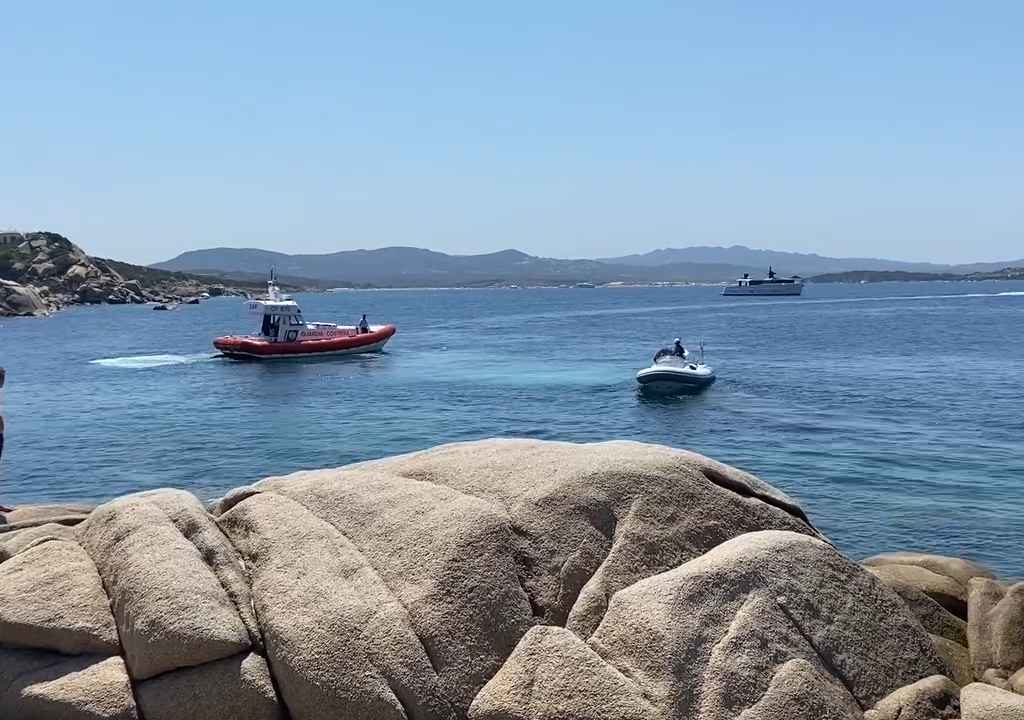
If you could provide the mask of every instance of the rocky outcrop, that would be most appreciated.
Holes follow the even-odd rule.
[[[0,247],[0,315],[40,315],[71,304],[139,304],[149,302],[168,302],[198,295],[202,292],[213,294],[246,294],[236,289],[215,285],[211,287],[206,279],[162,271],[91,257],[68,239],[56,233],[38,232],[24,234],[25,240],[20,245]]]
[[[38,289],[30,285],[24,285],[8,280],[0,279],[0,316],[29,316],[44,315],[54,309],[52,305],[43,298]]]
[[[666,447],[620,442],[580,445],[508,439],[445,446],[407,456],[266,480],[235,490],[206,509],[188,492],[165,490],[126,496],[92,509],[82,522],[53,523],[67,508],[35,513],[19,509],[20,521],[0,526],[0,712],[19,718],[115,718],[452,720],[862,720],[952,718],[962,700],[964,717],[986,718],[1012,701],[977,686],[970,657],[977,657],[1006,688],[1020,685],[1012,649],[1013,592],[981,571],[962,578],[952,560],[880,563],[880,567],[916,567],[968,589],[968,626],[932,598],[937,590],[955,598],[951,585],[914,571],[873,573],[845,557],[812,526],[797,503],[757,478],[699,455]],[[975,584],[997,583],[984,591],[984,622],[974,628]]]

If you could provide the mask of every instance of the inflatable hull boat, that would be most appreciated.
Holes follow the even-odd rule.
[[[715,379],[715,372],[707,365],[690,363],[682,366],[663,364],[657,364],[639,371],[636,377],[642,391],[657,394],[681,394],[693,392],[703,389],[712,384]]]
[[[338,328],[335,334],[325,337],[288,341],[278,341],[260,336],[225,336],[216,338],[213,343],[215,348],[228,357],[239,359],[273,359],[343,355],[380,351],[396,331],[395,325],[372,326],[369,331],[360,333],[354,328]]]

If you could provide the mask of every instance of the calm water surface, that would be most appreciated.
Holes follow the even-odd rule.
[[[756,473],[801,501],[817,525],[853,556],[902,547],[973,556],[1008,574],[1024,575],[1018,540],[1024,536],[1024,283],[810,285],[803,298],[721,298],[716,288],[378,291],[299,296],[309,319],[353,322],[365,311],[372,321],[394,321],[400,329],[385,354],[315,362],[236,363],[212,357],[212,336],[254,329],[238,299],[218,299],[163,314],[147,306],[75,308],[45,319],[0,320],[0,364],[8,369],[5,412],[8,432],[0,480],[0,501],[8,503],[108,498],[126,492],[169,485],[188,488],[207,499],[266,475],[344,464],[454,441],[501,435],[580,441],[626,438],[688,447]],[[690,341],[702,335],[720,380],[702,396],[670,401],[645,400],[635,392],[634,372],[677,334]]]

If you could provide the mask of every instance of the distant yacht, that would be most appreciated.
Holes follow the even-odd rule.
[[[722,295],[731,296],[798,296],[802,294],[803,281],[798,275],[790,278],[778,278],[770,265],[767,277],[763,279],[751,279],[748,273],[744,273],[743,277],[737,280],[735,285],[728,285],[723,288]]]

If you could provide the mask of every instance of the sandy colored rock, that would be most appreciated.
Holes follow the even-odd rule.
[[[602,661],[638,686],[659,717],[704,720],[767,719],[789,702],[797,717],[859,717],[860,707],[870,707],[897,688],[946,670],[930,639],[899,599],[872,575],[821,540],[799,533],[767,531],[746,534],[728,541],[677,568],[643,580],[615,594],[600,626],[586,643]],[[545,678],[571,677],[580,660],[574,654],[562,653],[562,663],[545,659]],[[508,665],[510,669],[528,664],[517,658],[522,644]]]
[[[937,650],[946,663],[948,670],[947,676],[955,682],[958,686],[962,687],[975,681],[974,671],[968,648],[946,638],[932,634],[931,638]]]
[[[191,668],[176,670],[136,684],[136,693],[142,716],[147,720],[178,720],[184,716],[191,720],[282,720],[286,717],[277,699],[265,660],[257,654],[243,654]]]
[[[888,585],[904,584],[916,588],[958,618],[967,619],[967,588],[951,578],[914,565],[870,565],[865,567]]]
[[[357,549],[406,608],[412,629],[428,649],[444,695],[463,713],[533,623],[563,624],[584,639],[599,622],[615,590],[697,556],[726,539],[751,530],[775,528],[815,534],[793,502],[755,478],[692,453],[634,443],[575,444],[496,440],[446,446],[427,452],[330,471],[300,473],[259,483],[262,492],[286,496],[330,524]],[[220,520],[238,546],[239,542],[223,519],[253,500],[246,494]]]
[[[947,720],[960,717],[959,686],[947,677],[935,675],[894,691],[864,715],[864,720]]]
[[[962,720],[1024,720],[1024,696],[1019,695],[984,683],[974,683],[962,688],[960,697]]]
[[[468,717],[472,720],[654,720],[660,716],[644,697],[639,686],[603,660],[593,649],[571,632],[562,628],[546,626],[533,628],[521,641],[513,654],[494,678],[490,680],[473,702]]]
[[[1018,694],[1024,695],[1024,667],[1022,669],[1013,674],[1009,679],[1010,690]]]
[[[585,638],[598,626],[612,594],[641,579],[674,567],[741,533],[774,528],[816,535],[799,506],[782,493],[753,476],[697,454],[666,447],[629,442],[610,442],[584,445],[526,440],[492,440],[448,445],[423,452],[349,467],[353,469],[372,469],[449,488],[484,501],[506,513],[516,539],[521,578],[538,617],[548,624],[563,625]]]
[[[456,717],[432,662],[438,657],[428,639],[417,637],[407,609],[360,552],[337,529],[292,500],[272,493],[261,493],[245,500],[220,517],[220,523],[242,553],[251,572],[253,600],[261,623],[268,660],[282,697],[294,720],[449,718]],[[465,559],[467,577],[476,571],[501,548],[500,534],[507,531],[496,518],[489,522],[483,513],[477,514],[475,528],[458,523],[459,507],[447,508],[452,522],[469,535],[464,550],[486,556],[481,562],[467,556],[452,561],[460,566]],[[507,602],[520,604],[518,618],[529,619],[529,608],[514,577],[498,568],[474,578],[482,599],[491,599],[489,592],[507,593]],[[482,643],[514,643],[527,625],[505,627],[499,599],[492,608],[494,625],[490,637],[481,637]],[[488,649],[466,645],[463,649],[464,664],[473,668]],[[473,624],[476,618],[442,617],[453,636],[459,636],[458,623]],[[487,587],[494,577],[502,579],[498,587]],[[452,593],[463,589],[453,582]],[[426,557],[430,551],[423,547],[420,554]]]
[[[951,578],[960,585],[966,587],[971,579],[978,577],[992,579],[996,578],[995,574],[989,569],[981,564],[960,558],[925,553],[907,552],[892,552],[874,555],[861,562],[866,565],[910,565],[924,568],[934,573]]]
[[[139,720],[129,680],[123,661],[120,657],[79,656],[71,657],[31,650],[17,650],[0,648],[0,717],[12,720]]]
[[[991,668],[1014,672],[1024,666],[1024,582],[1007,587],[996,581],[976,577],[970,582],[968,632],[969,646],[976,677],[980,678],[985,671]]]
[[[861,710],[850,694],[833,680],[822,674],[808,660],[794,659],[787,662],[775,673],[767,690],[759,701],[739,715],[738,720],[778,720],[783,717],[789,720],[863,720]]]
[[[0,565],[0,644],[18,647],[45,649],[67,654],[90,654],[114,655],[119,652],[118,638],[108,601],[95,566],[87,554],[77,543],[63,540],[52,540],[27,549]]]
[[[24,285],[0,278],[0,316],[28,316],[45,314],[51,309],[41,296],[36,288],[30,285]]]
[[[989,668],[983,672],[979,680],[984,683],[1006,690],[1011,690],[1009,681],[1010,673],[1001,669]]]
[[[43,524],[13,531],[0,533],[0,563],[29,548],[41,543],[53,540],[69,540],[74,541],[76,536],[73,527],[52,523]]]
[[[205,563],[213,572],[226,592],[247,630],[253,646],[258,649],[262,647],[262,640],[253,609],[249,586],[241,557],[197,498],[190,493],[178,490],[163,489],[138,494],[143,498],[161,509],[182,535],[196,547]]]
[[[902,598],[907,606],[927,631],[932,634],[941,636],[960,645],[967,645],[966,621],[956,616],[916,587],[887,573],[878,577]]]
[[[4,515],[7,527],[3,528],[8,532],[50,523],[72,526],[81,523],[92,509],[92,506],[81,504],[40,504],[15,507],[13,511]]]
[[[141,680],[178,668],[202,664],[248,651],[251,644],[247,631],[229,595],[197,547],[182,534],[160,507],[142,496],[129,496],[100,506],[78,527],[80,540],[96,564],[111,601],[128,669],[134,679]]]

